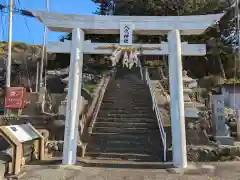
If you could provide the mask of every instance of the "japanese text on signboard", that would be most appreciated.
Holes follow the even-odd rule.
[[[124,43],[128,43],[127,44],[129,43],[129,29],[131,29],[127,26],[125,26],[124,29]]]
[[[11,87],[7,88],[5,96],[5,108],[14,109],[22,109],[24,106],[26,91],[26,89],[22,87]]]
[[[120,45],[132,45],[132,41],[133,29],[133,25],[130,23],[121,23],[120,28]]]
[[[216,125],[216,135],[219,136],[223,136],[225,133],[225,121],[224,104],[224,96],[222,95],[213,95],[213,97],[212,97],[214,101],[213,100],[214,104],[213,102],[214,107],[213,111],[214,115],[214,121]]]

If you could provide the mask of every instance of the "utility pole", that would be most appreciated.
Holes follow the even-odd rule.
[[[239,64],[240,52],[240,34],[239,30],[240,26],[239,21],[240,20],[239,17],[239,0],[236,0],[235,3],[235,7],[234,20],[236,17],[236,33],[237,37],[235,37],[237,40],[235,44],[235,61],[234,65],[235,67],[234,76],[235,78],[238,77],[240,70],[239,66],[240,62]],[[234,110],[236,110],[236,94],[235,90],[236,88],[236,84],[234,81],[234,94],[233,92],[234,96],[233,100],[234,102]],[[239,120],[238,118],[237,120]]]
[[[240,61],[239,63],[240,59],[240,21],[239,23],[240,19],[239,14],[240,13],[239,8],[239,0],[236,0],[235,12],[235,16],[237,16],[237,38],[235,39],[239,40],[237,42],[237,62],[236,66],[237,70],[237,76],[239,75],[240,69]]]
[[[12,27],[13,11],[13,1],[15,0],[9,0],[9,19],[8,36],[8,55],[6,65],[6,89],[10,87],[11,85],[11,70],[12,54]],[[9,114],[9,109],[5,109],[4,114],[7,115]]]
[[[44,34],[43,41],[42,54],[40,66],[40,88],[43,87],[44,82],[43,81],[44,63],[45,65],[44,61],[45,55],[47,56],[47,53],[45,51],[46,47],[47,33],[47,27],[48,26],[44,25]],[[48,12],[49,10],[49,0],[46,0],[46,8]],[[46,72],[45,75],[46,77]]]
[[[35,92],[38,92],[39,86],[39,61],[37,60],[36,74],[36,80],[35,84],[36,82],[35,88]]]
[[[9,20],[8,37],[8,56],[6,66],[6,88],[10,87],[11,85],[11,67],[12,51],[12,27],[13,11],[13,0],[9,0]]]

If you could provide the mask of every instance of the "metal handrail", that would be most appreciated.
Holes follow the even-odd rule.
[[[166,140],[166,133],[164,129],[162,119],[162,115],[158,106],[156,98],[155,92],[151,84],[151,81],[149,76],[148,69],[146,69],[146,73],[145,78],[151,94],[152,100],[152,107],[156,114],[157,119],[159,128],[162,141],[164,150],[164,161],[166,161],[166,152],[167,150],[166,143],[167,145]]]
[[[143,72],[142,65],[139,59],[139,66],[140,70],[141,80],[143,80]]]

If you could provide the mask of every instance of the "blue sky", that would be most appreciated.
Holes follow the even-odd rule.
[[[42,44],[43,39],[43,35],[44,25],[39,22],[33,18],[24,17],[19,15],[14,15],[13,22],[13,41],[19,41],[29,43]],[[96,11],[96,5],[90,0],[50,0],[50,11],[55,12],[65,13],[80,14],[91,14]],[[21,0],[15,0],[15,4],[17,8],[32,10],[45,10],[45,0]],[[1,13],[0,22],[0,40],[4,40],[7,41],[8,18],[8,14],[0,12]],[[48,41],[57,41],[62,33],[59,33],[48,31]],[[8,0],[0,0],[0,3],[8,4]],[[20,1],[20,6],[18,2],[19,2]]]

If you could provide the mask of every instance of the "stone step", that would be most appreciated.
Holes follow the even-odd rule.
[[[126,109],[130,108],[141,109],[151,109],[152,111],[152,102],[148,100],[140,102],[141,101],[135,102],[133,100],[129,99],[124,101],[120,100],[103,100],[101,106],[106,107],[113,109]]]
[[[116,112],[116,114],[122,113],[122,114],[130,112],[135,114],[137,114],[133,112],[137,112],[145,114],[152,113],[153,111],[151,106],[147,107],[140,106],[128,104],[124,105],[118,104],[113,103],[112,105],[108,104],[105,104],[105,103],[101,105],[100,110],[103,111],[112,111]]]
[[[132,85],[145,85],[145,82],[141,80],[136,79],[132,79],[127,77],[128,78],[117,78],[111,81],[111,83],[114,83],[112,84],[117,83],[121,83],[122,84],[131,82],[132,83],[134,84]]]
[[[128,98],[132,100],[135,100],[137,103],[137,101],[141,101],[145,100],[149,98],[150,98],[152,97],[145,92],[138,94],[131,93],[127,92],[120,92],[122,93],[117,93],[105,94],[104,99],[107,98],[105,99],[114,100],[121,100],[122,98],[126,98],[124,99]],[[138,98],[141,97],[141,99]]]
[[[152,102],[150,98],[142,99],[138,99],[142,96],[138,96],[138,98],[132,98],[132,96],[130,97],[122,96],[124,97],[113,98],[115,99],[104,98],[102,102],[105,103],[116,103],[122,105],[127,105],[129,104],[137,106],[139,105],[140,106],[145,105],[145,107],[148,107],[150,105],[151,107],[152,103]]]
[[[110,86],[110,84],[107,88],[107,92],[115,92],[119,93],[126,92],[138,93],[145,92],[149,92],[149,88],[147,87],[139,86],[139,87],[131,85],[133,84],[131,83],[130,83],[126,85],[121,85],[121,84],[114,86]]]
[[[108,140],[123,141],[127,140],[130,141],[153,141],[160,142],[161,144],[161,139],[159,130],[157,130],[155,131],[147,132],[143,134],[139,134],[125,133],[118,133],[104,132],[98,133],[100,132],[95,132],[91,133],[91,139],[96,139],[96,138]]]
[[[119,101],[121,104],[121,102],[125,102],[126,104],[126,102],[139,103],[144,103],[145,101],[150,102],[150,100],[152,100],[150,96],[148,97],[145,96],[144,98],[144,94],[139,95],[135,96],[132,95],[126,96],[126,94],[124,95],[116,95],[110,96],[105,94],[104,99],[103,97],[103,102],[106,101]]]
[[[124,87],[120,88],[116,87],[107,87],[106,93],[112,94],[110,93],[120,94],[124,93],[135,94],[147,93],[150,94],[150,92],[148,88],[141,88],[143,87],[136,88],[132,87],[131,83],[130,85],[128,85]]]
[[[155,140],[155,141],[149,137],[147,138],[143,136],[136,141],[130,140],[125,138],[120,140],[116,138],[117,139],[111,138],[105,138],[93,136],[92,135],[88,143],[90,144],[97,145],[111,146],[115,147],[121,145],[119,146],[125,147],[129,146],[133,147],[140,146],[147,146],[145,147],[152,146],[152,147],[154,146],[158,148],[160,145],[160,143],[156,137]]]
[[[161,154],[163,154],[164,153],[160,153],[154,156],[155,155],[149,154],[151,155],[147,154],[127,153],[111,153],[99,152],[101,153],[95,152],[86,152],[85,156],[88,156],[93,159],[104,160],[130,160],[137,161],[154,162],[159,162],[163,161],[163,158]]]
[[[128,114],[116,113],[112,114],[114,113],[110,113],[107,111],[99,111],[98,116],[98,117],[111,118],[156,118],[156,117],[155,113],[149,114],[151,113],[144,113]]]
[[[119,148],[132,149],[137,149],[136,151],[137,153],[138,149],[145,149],[152,150],[161,148],[162,143],[156,139],[155,141],[149,140],[145,138],[140,139],[137,141],[131,141],[127,139],[121,140],[111,139],[113,140],[98,138],[90,138],[90,139],[87,146],[88,146],[88,149],[97,148],[109,149],[119,147]]]
[[[87,148],[90,149],[102,148],[103,150],[105,149],[114,150],[112,151],[119,149],[125,149],[131,151],[131,150],[135,150],[136,152],[141,151],[145,151],[154,152],[157,148],[157,150],[162,147],[162,142],[157,139],[151,141],[146,138],[142,138],[137,140],[138,141],[133,141],[126,139],[121,140],[111,139],[112,140],[100,138],[91,136],[87,145]]]
[[[109,123],[113,122],[112,123],[116,122],[119,123],[117,122],[132,123],[157,123],[157,119],[155,118],[146,118],[142,117],[134,118],[124,118],[108,117],[98,117],[96,123],[99,122],[111,122]]]
[[[144,84],[136,84],[135,82],[129,81],[128,82],[124,81],[125,82],[114,82],[113,84],[109,84],[108,87],[109,88],[115,89],[117,90],[126,89],[124,88],[131,86],[132,88],[130,89],[134,89],[147,90],[148,88],[148,86]]]
[[[142,141],[146,142],[151,141],[161,143],[162,139],[161,141],[160,133],[159,129],[155,129],[157,130],[150,130],[146,132],[140,133],[132,133],[131,131],[119,132],[96,132],[94,131],[92,132],[90,138],[89,136],[89,140],[96,139],[103,139],[109,141]]]
[[[103,106],[107,106],[113,108],[125,108],[123,109],[131,107],[138,108],[152,108],[152,102],[149,100],[147,100],[143,102],[135,102],[131,100],[124,100],[126,101],[118,100],[120,101],[116,100],[109,101],[107,100],[103,100],[101,105]]]
[[[158,127],[157,122],[145,123],[139,123],[133,122],[135,123],[129,122],[131,123],[127,122],[120,122],[122,121],[115,122],[103,121],[105,122],[101,121],[97,121],[94,126],[95,127],[104,127],[109,128],[107,127],[111,128],[113,127],[130,128],[140,128],[157,129]]]
[[[129,92],[149,92],[149,88],[146,86],[140,85],[142,86],[135,86],[134,83],[124,84],[118,83],[120,84],[112,85],[108,85],[107,90],[107,91],[110,90],[113,92],[124,92],[122,91]]]
[[[128,90],[115,91],[117,90],[111,90],[107,91],[105,95],[112,97],[123,96],[127,96],[125,95],[131,96],[129,95],[137,97],[135,96],[142,96],[144,93],[145,97],[149,97],[150,96],[150,92],[149,91],[145,91],[133,90],[135,91],[131,90],[126,91]]]
[[[141,97],[144,95],[140,95],[136,97],[130,96],[132,95],[128,96],[127,95],[121,96],[117,95],[116,97],[110,98],[107,96],[104,97],[102,103],[105,104],[105,103],[107,104],[112,103],[116,104],[116,103],[120,105],[130,105],[141,106],[145,105],[145,107],[151,106],[152,105],[152,101],[151,97]]]
[[[94,159],[90,157],[86,157],[82,158],[78,158],[78,162],[79,161],[86,166],[91,167],[106,167],[115,168],[136,169],[162,169],[171,168],[173,167],[172,163],[156,162],[146,161],[142,160],[136,161],[132,160],[117,160],[105,159],[107,160],[101,159]]]
[[[116,111],[122,111],[131,110],[142,111],[140,112],[148,110],[148,112],[153,112],[152,107],[152,106],[147,107],[142,105],[143,106],[135,106],[130,104],[126,105],[121,105],[114,103],[112,104],[102,104],[100,108],[104,111],[105,110],[111,110],[109,109]]]
[[[93,145],[89,144],[88,146],[87,144],[86,152],[95,153],[122,153],[139,154],[152,155],[157,156],[155,155],[161,154],[162,151],[160,145],[159,148],[148,146],[149,147],[142,146],[132,147],[134,146],[121,147],[103,146]]]
[[[104,99],[102,100],[113,101],[125,102],[132,102],[136,103],[140,102],[141,103],[146,102],[144,101],[150,102],[151,99],[152,101],[151,97],[146,95],[146,93],[143,93],[139,95],[134,96],[134,95],[129,94],[125,93],[126,94],[114,94],[110,96],[105,94]]]
[[[109,84],[107,88],[113,90],[119,91],[124,90],[131,90],[135,91],[136,90],[145,91],[149,90],[149,88],[143,84],[139,85],[134,84],[134,82],[129,82],[127,83],[123,83]],[[131,89],[128,88],[131,87]]]
[[[120,89],[118,86],[110,87],[108,85],[107,90],[106,92],[113,93],[117,93],[121,94],[123,92],[133,93],[134,95],[134,93],[138,94],[146,92],[144,93],[150,93],[149,88],[141,87],[135,87],[130,84],[128,85],[124,85],[126,86],[118,85],[122,87]]]
[[[118,106],[118,104],[112,104],[112,105],[111,107],[109,103],[109,106],[102,104],[105,106],[101,106],[101,110],[109,110],[111,109],[113,111],[117,111],[121,112],[122,111],[124,112],[128,110],[133,110],[144,111],[148,110],[146,111],[152,111],[152,107],[150,106],[146,106],[138,107],[138,106],[136,107],[128,105],[124,106]]]
[[[149,132],[158,130],[158,128],[151,128],[153,129],[145,127],[143,128],[130,128],[114,127],[110,127],[112,128],[106,127],[94,127],[92,131],[94,133],[104,133],[108,132],[113,133],[128,133],[137,134],[141,134]]]
[[[143,95],[144,94],[140,95],[139,95],[135,97],[131,95],[116,95],[116,97],[112,97],[106,96],[104,97],[103,102],[109,102],[113,103],[111,102],[125,103],[125,104],[129,103],[136,104],[134,103],[139,104],[152,104],[151,97],[142,97]]]
[[[118,85],[109,85],[107,88],[107,90],[110,90],[114,92],[124,92],[122,91],[129,92],[149,92],[149,88],[142,85],[141,86],[137,86],[133,85],[135,83],[124,84],[124,85],[119,83]],[[130,87],[132,88],[129,88]]]
[[[125,110],[119,110],[104,108],[105,109],[101,108],[100,110],[102,113],[105,112],[108,114],[126,114],[124,115],[129,114],[151,114],[154,112],[151,110],[140,110],[131,108],[130,110],[130,108]]]

